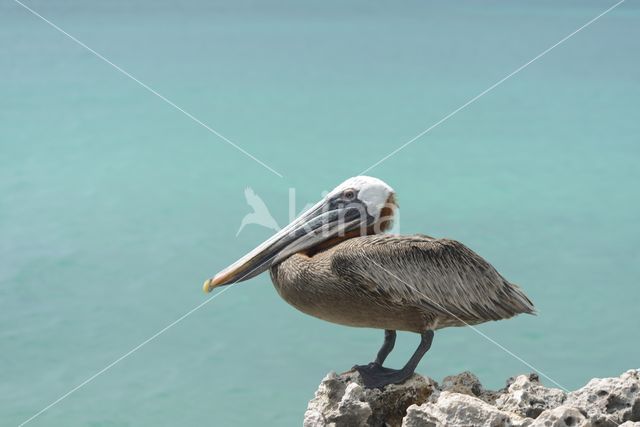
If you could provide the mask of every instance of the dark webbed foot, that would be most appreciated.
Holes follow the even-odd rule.
[[[375,361],[365,365],[357,365],[352,368],[358,371],[366,388],[372,389],[373,388],[381,389],[390,384],[395,384],[403,382],[412,376],[420,360],[429,349],[433,339],[434,334],[432,330],[427,330],[421,334],[421,341],[415,352],[405,366],[401,370],[396,370],[383,367],[382,364],[390,352],[393,348],[395,341],[395,331],[386,330],[385,333],[385,341],[377,356]]]
[[[413,371],[403,369],[397,370],[386,368],[374,362],[367,365],[357,365],[352,368],[357,371],[358,371],[366,388],[372,389],[376,388],[381,389],[387,385],[400,383],[411,377]]]

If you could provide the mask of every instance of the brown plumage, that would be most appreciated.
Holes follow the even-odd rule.
[[[348,239],[310,257],[299,252],[271,268],[272,281],[281,297],[290,304],[304,313],[335,323],[351,326],[420,332],[451,326],[461,326],[508,318],[521,313],[534,313],[534,306],[518,286],[507,281],[486,261],[470,249],[455,240],[437,239],[422,235],[405,236],[387,235],[372,235]]]

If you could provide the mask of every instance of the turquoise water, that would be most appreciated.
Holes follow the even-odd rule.
[[[270,2],[28,2],[31,7],[281,173],[283,179],[265,169],[11,1],[0,3],[0,419],[3,425],[19,424],[202,302],[201,283],[270,235],[270,230],[249,225],[236,237],[241,218],[249,211],[242,191],[250,185],[266,202],[281,225],[288,219],[289,188],[296,188],[298,209],[345,179],[360,172],[614,3],[600,1],[456,3],[414,2]],[[639,365],[640,206],[639,195],[640,4],[630,0],[399,153],[368,172],[392,184],[400,198],[400,231],[458,238],[483,255],[511,280],[520,283],[536,304],[540,315],[483,325],[479,329],[567,388],[578,387],[593,376],[609,376]],[[304,316],[279,299],[266,274],[230,289],[33,420],[30,425],[299,425],[307,402],[325,373],[371,359],[382,339],[380,331],[345,328]],[[470,369],[488,386],[500,387],[506,377],[532,370],[470,329],[441,330],[418,371],[436,378]],[[401,365],[412,351],[418,337],[403,333],[390,364]]]

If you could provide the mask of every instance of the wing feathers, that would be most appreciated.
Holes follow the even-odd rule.
[[[533,304],[519,288],[505,279],[485,260],[461,243],[454,240],[433,238],[421,235],[408,236],[376,235],[349,239],[338,246],[332,257],[332,270],[342,278],[354,284],[367,283],[371,290],[387,300],[425,308],[439,318],[471,324],[489,320],[505,319],[520,313],[534,313]]]

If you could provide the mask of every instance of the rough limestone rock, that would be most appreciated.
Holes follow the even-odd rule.
[[[507,388],[497,391],[485,390],[476,376],[468,372],[444,378],[441,387],[434,381],[416,374],[403,384],[387,386],[383,391],[364,389],[358,373],[350,372],[339,375],[331,372],[321,383],[305,414],[304,427],[374,426],[433,427],[457,426],[570,427],[640,427],[640,370],[630,370],[618,377],[592,380],[582,388],[569,393],[557,389],[544,387],[535,374],[523,375],[507,380]]]
[[[525,417],[536,418],[544,411],[562,405],[566,398],[566,393],[562,390],[551,388],[546,388],[540,383],[537,375],[532,374],[530,375],[520,375],[513,380],[506,391],[501,396],[496,399],[495,404],[497,408],[508,412],[512,412]]]
[[[626,371],[619,377],[599,379],[595,378],[582,388],[568,394],[565,404],[578,408],[585,412],[595,426],[609,426],[614,427],[626,421],[640,421],[640,369]]]
[[[497,398],[502,393],[489,390],[485,390],[480,381],[473,373],[466,371],[459,374],[445,377],[439,390],[463,394],[477,397],[488,403],[493,404]]]
[[[535,420],[531,425],[531,427],[592,427],[592,424],[581,411],[573,407],[563,405],[552,409],[548,409],[539,414]]]
[[[502,411],[478,398],[464,394],[443,391],[439,395],[435,403],[428,402],[420,406],[416,405],[409,407],[401,427],[428,427],[451,426],[475,426],[500,427],[505,426],[522,427],[531,425],[533,420],[529,418],[524,418],[519,415]]]
[[[404,383],[399,385],[392,385],[385,387],[383,391],[375,389],[365,389],[357,372],[349,372],[339,375],[332,373],[328,374],[323,380],[316,392],[315,396],[309,403],[304,419],[304,427],[345,426],[400,426],[407,409],[410,405],[424,403],[436,390],[437,384],[429,379],[416,374]]]

